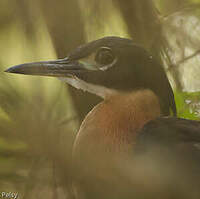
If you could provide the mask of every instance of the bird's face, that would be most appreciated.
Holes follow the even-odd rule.
[[[134,44],[131,40],[115,37],[107,37],[102,39],[94,41],[78,48],[71,53],[68,58],[70,60],[75,60],[83,66],[84,70],[77,72],[75,76],[81,80],[90,84],[90,85],[101,86],[104,90],[108,89],[111,91],[117,91],[124,92],[132,90],[141,88],[145,88],[149,86],[149,84],[144,82],[148,80],[152,81],[151,74],[153,78],[154,75],[156,74],[146,71],[153,67],[148,67],[152,62],[152,57],[141,47]],[[147,76],[144,74],[147,72]]]
[[[134,44],[131,40],[117,37],[106,37],[101,39],[94,41],[79,47],[70,53],[68,57],[63,59],[59,59],[55,61],[51,61],[28,63],[12,67],[7,70],[7,72],[25,74],[30,75],[51,76],[58,77],[61,79],[78,88],[92,92],[103,97],[104,91],[108,93],[110,92],[131,90],[135,88],[143,87],[144,88],[150,85],[145,83],[146,80],[151,79],[151,73],[148,74],[147,78],[145,74],[149,69],[145,66],[153,61],[152,60],[151,56],[141,47]]]
[[[66,82],[79,89],[85,90],[104,98],[108,95],[118,92],[126,92],[138,89],[150,89],[156,93],[165,102],[168,110],[170,105],[170,100],[174,100],[171,88],[162,66],[156,62],[148,52],[143,48],[134,44],[132,40],[116,37],[105,37],[91,42],[81,46],[72,51],[67,58],[51,61],[28,63],[9,68],[6,72],[25,74],[29,75],[52,76],[57,77]]]

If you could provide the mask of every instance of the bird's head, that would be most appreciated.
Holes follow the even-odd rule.
[[[173,93],[170,85],[163,68],[145,49],[138,45],[134,44],[132,40],[116,37],[106,37],[96,40],[81,46],[72,51],[67,58],[51,61],[28,63],[19,65],[9,68],[6,72],[30,75],[51,76],[57,77],[62,80],[65,81],[73,86],[100,96],[104,98],[108,95],[113,94],[116,92],[127,92],[140,89],[150,89],[159,97],[161,104],[161,108],[164,115],[168,115],[170,107],[175,114],[176,111]]]

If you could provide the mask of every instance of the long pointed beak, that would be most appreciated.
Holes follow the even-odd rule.
[[[72,76],[82,72],[85,71],[89,71],[84,67],[85,66],[77,61],[70,60],[67,58],[63,58],[65,59],[60,59],[52,61],[47,61],[28,63],[18,65],[8,68],[5,72],[22,74],[29,75],[47,76],[60,77]]]

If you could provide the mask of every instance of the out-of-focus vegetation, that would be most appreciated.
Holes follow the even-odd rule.
[[[200,50],[200,13],[199,0],[156,0],[152,1],[140,0],[112,0],[85,0],[81,1],[75,0],[62,0],[58,1],[42,0],[0,0],[0,66],[1,70],[0,79],[0,179],[0,191],[18,192],[20,198],[70,198],[70,181],[73,170],[70,161],[72,145],[79,123],[87,112],[99,101],[97,97],[77,91],[52,78],[45,78],[20,76],[3,73],[4,69],[10,66],[26,62],[55,59],[67,56],[67,52],[80,44],[104,36],[113,35],[132,38],[135,42],[144,46],[156,56],[159,61],[163,63],[173,86],[176,91],[176,99],[179,116],[192,119],[199,119],[200,115],[199,95],[200,83],[200,59],[199,54]],[[198,93],[189,93],[194,91]]]

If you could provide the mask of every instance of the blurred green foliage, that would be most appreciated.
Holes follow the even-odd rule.
[[[200,118],[200,93],[198,92],[189,93],[187,92],[175,92],[175,99],[177,107],[178,112],[178,116],[183,118],[195,120],[199,120]]]

